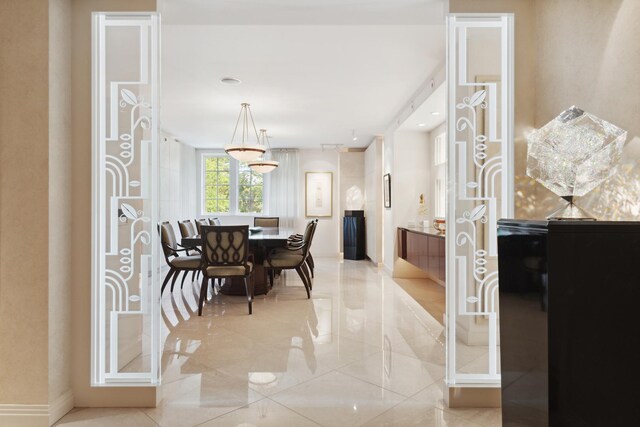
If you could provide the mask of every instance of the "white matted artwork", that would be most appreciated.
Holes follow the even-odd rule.
[[[332,217],[333,182],[333,172],[305,172],[305,217]]]

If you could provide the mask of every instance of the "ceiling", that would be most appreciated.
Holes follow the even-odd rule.
[[[443,2],[424,0],[226,0],[165,0],[158,3],[163,19],[162,37],[162,101],[161,120],[163,129],[181,141],[200,148],[220,148],[229,142],[242,102],[250,102],[257,128],[268,128],[272,147],[320,148],[320,144],[342,144],[346,147],[364,147],[377,134],[383,133],[395,116],[430,74],[444,62],[445,38]],[[230,76],[242,80],[241,85],[225,85],[219,79]],[[353,131],[358,138],[353,142]]]
[[[398,130],[403,131],[409,131],[430,132],[445,121],[446,107],[446,84],[444,83],[435,89],[433,93],[399,126]]]

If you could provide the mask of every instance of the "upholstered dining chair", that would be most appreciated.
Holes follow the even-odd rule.
[[[163,282],[161,289],[162,294],[169,280],[173,278],[170,291],[173,291],[175,283],[180,273],[184,272],[181,284],[181,289],[188,272],[195,272],[200,270],[202,266],[202,258],[200,252],[196,255],[187,255],[187,248],[182,247],[177,242],[173,227],[169,221],[158,224],[158,228],[161,239],[161,243],[165,259],[170,268],[168,273]],[[179,254],[185,251],[185,255]]]
[[[289,237],[287,243],[288,249],[296,249],[302,244],[303,236],[302,234],[294,234]],[[305,261],[310,271],[311,277],[314,278],[315,276],[314,274],[315,264],[314,260],[310,251],[309,251],[308,255]],[[317,227],[318,219],[314,219],[316,225]]]
[[[198,234],[196,226],[195,226],[191,220],[184,220],[182,221],[178,221],[179,229],[182,237],[190,237],[194,236]]]
[[[219,218],[215,217],[216,218],[208,218],[209,222],[209,225],[218,226],[222,225],[221,224],[221,222]]]
[[[283,248],[277,248],[269,252],[264,262],[264,267],[267,269],[271,287],[273,286],[274,274],[274,270],[281,270],[292,269],[296,271],[303,282],[308,298],[310,298],[310,290],[312,290],[312,281],[306,265],[306,260],[308,256],[317,224],[317,220],[313,220],[308,223],[300,243],[294,247],[290,246]]]
[[[198,315],[201,315],[208,290],[208,282],[212,279],[228,279],[237,278],[243,280],[248,301],[249,314],[252,314],[252,303],[254,295],[254,284],[252,279],[253,263],[249,261],[249,226],[202,226],[201,233],[203,257],[204,261],[202,267],[203,276],[200,294]]]
[[[254,226],[275,228],[279,228],[279,217],[255,217],[254,220]]]
[[[201,233],[201,226],[204,225],[210,225],[209,219],[207,218],[201,218],[195,220],[196,230],[197,228],[197,234],[200,235]]]

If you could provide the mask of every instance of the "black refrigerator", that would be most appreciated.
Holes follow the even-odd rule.
[[[364,260],[366,256],[365,244],[366,242],[364,210],[345,210],[345,215],[343,219],[343,251],[345,259],[356,260]]]

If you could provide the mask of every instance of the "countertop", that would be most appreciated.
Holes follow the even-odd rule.
[[[426,235],[430,235],[438,237],[445,238],[445,234],[440,232],[434,228],[432,227],[423,227],[417,226],[415,227],[399,227],[399,228],[407,231]]]

